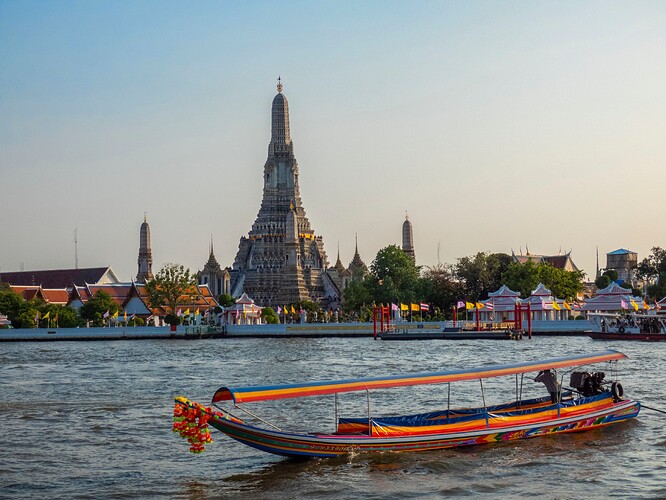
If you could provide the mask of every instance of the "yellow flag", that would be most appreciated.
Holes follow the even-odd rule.
[[[185,316],[189,316],[190,314],[190,310],[189,308],[185,310],[184,313]]]
[[[559,304],[558,304],[556,300],[553,300],[552,302],[552,306],[554,310],[561,310],[561,308]]]
[[[50,317],[50,311],[47,312],[47,313],[43,315],[42,319],[49,319]]]
[[[118,312],[117,310],[111,317],[114,318],[118,318],[119,313]]]
[[[474,309],[475,305],[473,303],[467,302],[466,303],[466,310],[469,310]]]
[[[127,322],[127,313],[125,309],[124,314],[124,316],[123,317],[125,322]]]
[[[649,310],[650,308],[646,301],[643,301],[643,305],[644,309]]]
[[[400,306],[400,310],[403,311],[407,311],[409,310],[409,306],[406,304],[402,304],[401,302]]]
[[[569,302],[563,301],[563,305],[565,309],[570,310],[571,310],[571,308],[570,304],[567,303]]]
[[[420,309],[419,304],[413,304],[412,302],[411,307],[411,311],[419,311]]]
[[[484,308],[484,304],[480,303],[481,302],[476,302],[475,306],[477,309],[481,309]]]
[[[285,305],[283,311],[284,309],[284,313],[287,314],[289,313],[288,306]]]
[[[291,313],[294,314],[296,313],[294,306],[292,304],[291,309]]]
[[[637,303],[632,299],[633,300],[630,300],[631,305],[633,306],[635,310],[638,310],[639,308]]]
[[[195,311],[195,316],[198,316],[200,313],[200,311],[198,307]]]

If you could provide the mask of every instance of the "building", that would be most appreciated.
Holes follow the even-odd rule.
[[[328,264],[322,237],[315,234],[306,215],[301,199],[298,180],[299,171],[290,134],[289,109],[287,100],[282,91],[282,83],[278,81],[277,94],[272,101],[272,129],[267,158],[263,171],[263,196],[258,215],[247,237],[242,237],[230,274],[232,296],[239,297],[244,293],[254,298],[257,304],[273,307],[303,301],[315,301],[326,307],[331,302],[339,299],[339,291],[326,272]]]
[[[547,255],[531,254],[528,250],[524,256],[521,251],[520,255],[516,255],[512,249],[512,261],[515,263],[520,263],[524,264],[527,262],[532,262],[536,264],[543,263],[549,264],[556,268],[572,272],[580,270],[573,261],[571,257],[571,251],[565,254],[551,255]]]
[[[407,214],[406,213],[405,218],[402,227],[402,250],[409,256],[415,261],[415,255],[413,235],[413,230],[412,225]]]
[[[635,286],[635,274],[638,264],[638,253],[625,249],[619,249],[614,251],[607,253],[606,271],[611,270],[615,270],[618,274],[618,281],[621,283],[626,282]]]
[[[76,286],[84,286],[87,284],[110,284],[121,282],[110,267],[97,267],[95,268],[86,268],[29,271],[9,272],[0,273],[0,281],[11,285],[20,286],[40,286],[47,289],[70,289]]]
[[[138,259],[138,272],[136,278],[136,282],[141,283],[145,283],[153,279],[152,264],[153,263],[150,238],[150,228],[144,214],[144,221],[140,228],[140,245]]]
[[[208,260],[202,270],[197,273],[197,282],[202,285],[207,285],[211,292],[216,298],[223,294],[231,294],[231,277],[228,269],[223,269],[218,262],[214,254],[212,237],[211,239]]]

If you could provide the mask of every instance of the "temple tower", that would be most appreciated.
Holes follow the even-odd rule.
[[[136,278],[136,282],[141,283],[145,283],[153,279],[152,266],[153,262],[150,239],[150,228],[147,222],[145,213],[144,215],[144,221],[141,225],[140,230],[140,245],[138,259],[138,272]]]
[[[232,295],[236,297],[245,292],[260,305],[277,307],[302,300],[326,302],[334,293],[324,275],[328,263],[321,236],[316,236],[310,225],[301,201],[298,179],[299,172],[290,133],[289,108],[287,100],[282,91],[282,84],[278,79],[277,94],[272,101],[272,129],[267,158],[263,171],[263,196],[258,215],[247,237],[241,237],[238,251],[231,271]]]
[[[413,237],[413,232],[412,225],[409,219],[408,214],[405,215],[405,220],[402,227],[402,250],[409,256],[415,261],[415,255]]]

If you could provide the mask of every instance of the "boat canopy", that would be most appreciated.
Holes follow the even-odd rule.
[[[245,387],[238,388],[222,387],[215,392],[212,402],[232,401],[236,404],[260,401],[292,398],[396,387],[445,383],[503,376],[552,369],[557,369],[622,359],[626,358],[626,354],[613,350],[538,361],[504,365],[491,365],[462,370],[422,373],[332,381],[327,381],[281,385]]]

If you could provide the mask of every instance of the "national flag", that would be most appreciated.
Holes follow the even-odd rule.
[[[420,311],[419,304],[418,304],[411,303],[411,311]]]
[[[486,309],[491,311],[494,310],[494,304],[491,302],[486,302],[485,305]]]
[[[409,310],[409,306],[406,304],[402,304],[401,302],[400,306],[400,310],[403,311],[407,311]]]
[[[562,309],[561,308],[559,304],[558,304],[556,300],[554,300],[553,299],[552,304],[553,309],[558,310],[558,311]]]
[[[184,316],[189,316],[190,314],[190,310],[188,307],[184,312]]]
[[[477,308],[475,309],[480,309],[484,308],[484,304],[480,303],[481,302],[476,302],[475,307]]]
[[[574,303],[573,306],[574,309],[581,309],[581,305],[578,303]]]
[[[622,309],[628,309],[628,306],[626,302],[622,299],[621,300],[621,304],[620,304]]]
[[[472,303],[468,302],[467,301],[465,306],[467,311],[468,310],[474,309],[475,305]]]
[[[655,300],[655,304],[654,308],[657,310],[660,310],[661,308],[660,304]]]
[[[109,310],[107,310],[103,315],[103,317],[104,319],[108,318],[110,314]]]
[[[134,313],[130,316],[129,321],[132,321],[134,318],[135,320],[136,314]]]
[[[458,301],[456,305],[456,309],[458,310],[464,308],[465,306],[465,302],[463,301]]]
[[[638,304],[632,299],[631,298],[630,302],[634,309],[637,311],[639,308]]]
[[[47,313],[43,315],[42,319],[49,319],[50,317],[50,311],[47,312]]]
[[[429,311],[429,305],[425,303],[420,303],[420,307],[421,311]]]
[[[280,306],[278,306],[277,311],[278,316],[280,313],[281,315],[282,310]]]
[[[394,311],[398,311],[399,309],[398,305],[393,303],[391,303],[391,310]]]
[[[567,303],[569,302],[563,301],[563,307],[568,310],[572,310],[571,305]]]

